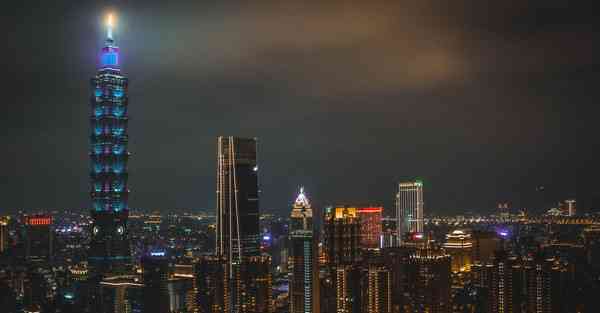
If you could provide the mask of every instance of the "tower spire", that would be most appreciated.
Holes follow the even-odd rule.
[[[115,25],[114,17],[112,13],[109,13],[106,20],[107,39],[107,42],[111,42],[114,40],[113,37],[113,33],[114,23]]]

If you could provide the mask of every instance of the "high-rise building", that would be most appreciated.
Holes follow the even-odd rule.
[[[326,263],[331,266],[335,266],[343,264],[353,264],[359,261],[360,255],[360,224],[358,216],[357,209],[353,207],[329,207],[325,209],[324,220],[324,242]]]
[[[93,221],[91,228],[92,233],[88,257],[91,280],[98,282],[109,272],[123,274],[130,263],[130,250],[127,227],[128,211],[128,172],[127,168],[129,155],[127,130],[128,118],[128,99],[127,95],[128,79],[122,75],[119,59],[120,52],[112,36],[113,18],[109,15],[107,25],[107,36],[105,46],[101,49],[97,74],[91,81],[92,94],[91,99],[91,114],[90,118],[91,128],[89,153],[90,161],[90,191],[92,206],[91,214]]]
[[[270,256],[264,255],[247,258],[237,266],[233,266],[234,274],[233,276],[236,283],[233,287],[238,289],[233,294],[239,295],[233,303],[233,312],[242,313],[273,313],[272,290],[272,276],[270,271],[271,263]]]
[[[216,241],[216,254],[233,264],[241,262],[245,257],[260,256],[259,208],[259,201],[257,155],[257,142],[255,138],[224,137],[218,137],[217,158],[217,218]]]
[[[521,302],[523,269],[519,261],[516,257],[508,255],[506,251],[500,250],[496,252],[491,268],[489,267],[490,271],[488,272],[489,276],[489,311],[492,313],[514,313],[521,312]]]
[[[317,242],[314,235],[313,224],[313,212],[309,201],[304,192],[302,187],[293,205],[290,222],[290,239],[289,244],[291,272],[290,291],[290,313],[312,313],[319,312],[320,308],[319,299],[319,291],[317,249]]]
[[[25,252],[25,256],[28,261],[47,261],[51,258],[53,251],[53,237],[54,237],[52,229],[52,216],[48,215],[39,214],[37,215],[24,216],[24,222],[26,230]]]
[[[194,287],[196,295],[195,304],[198,313],[230,313],[228,294],[228,277],[227,273],[228,267],[224,260],[215,256],[201,256],[194,265]]]
[[[8,250],[9,244],[9,238],[8,225],[9,221],[8,217],[0,217],[0,254],[1,254]]]
[[[143,256],[141,260],[143,289],[143,312],[152,313],[156,313],[169,312],[169,292],[168,287],[171,270],[171,265],[165,251],[153,251],[148,254]]]
[[[365,313],[392,313],[392,275],[391,270],[383,266],[373,265],[369,265],[368,269],[367,286],[367,300]]]
[[[452,309],[451,300],[451,288],[450,269],[451,257],[440,249],[435,249],[428,247],[419,249],[410,256],[410,273],[415,276],[409,280],[411,285],[410,289],[412,303],[416,312],[446,313],[450,313]]]
[[[382,217],[383,207],[366,207],[364,208],[359,208],[358,212],[360,223],[360,233],[361,231],[360,240],[360,244],[363,249],[376,249],[380,248],[381,243],[382,227]]]
[[[230,300],[231,312],[267,312],[272,309],[270,294],[270,288],[266,288],[267,281],[270,287],[271,277],[269,270],[270,258],[260,256],[259,205],[258,172],[257,161],[257,140],[253,138],[225,137],[218,137],[217,144],[217,202],[216,255],[227,263],[229,278],[226,298]]]
[[[455,230],[446,235],[446,241],[443,246],[445,251],[452,257],[451,270],[456,273],[461,272],[470,271],[472,263],[473,244],[470,232],[466,230]]]
[[[363,296],[363,275],[361,267],[357,265],[340,265],[335,268],[335,275],[334,280],[335,284],[336,304],[336,313],[358,313],[362,312],[363,306],[363,300],[367,300]]]
[[[419,180],[412,182],[403,182],[399,183],[399,190],[396,196],[396,212],[398,236],[402,242],[406,238],[408,233],[422,233],[424,229],[423,211],[424,207],[423,190],[423,182]]]

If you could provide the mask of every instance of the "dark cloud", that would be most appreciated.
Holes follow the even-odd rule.
[[[102,42],[102,13],[115,9],[119,17],[117,40],[123,51],[124,72],[131,78],[131,207],[212,207],[214,195],[214,164],[215,136],[225,134],[260,137],[262,207],[285,212],[297,185],[305,185],[318,204],[349,201],[391,204],[396,181],[419,176],[426,180],[428,208],[442,212],[490,209],[498,199],[525,206],[576,196],[585,206],[598,206],[598,192],[592,187],[599,168],[593,158],[597,153],[597,89],[593,85],[599,67],[591,52],[596,48],[591,1],[395,1],[267,1],[253,2],[219,1],[135,1],[110,3],[66,2],[13,5],[4,23],[6,48],[1,51],[7,73],[0,143],[6,150],[0,169],[1,207],[87,207],[87,147],[88,81],[94,73],[95,55]],[[548,185],[546,196],[534,192],[538,183]]]

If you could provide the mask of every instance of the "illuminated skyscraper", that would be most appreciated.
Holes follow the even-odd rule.
[[[376,249],[380,247],[380,243],[382,232],[382,217],[383,207],[367,207],[358,209],[358,213],[360,222],[360,238],[360,244],[363,249]]]
[[[300,193],[296,199],[292,209],[290,227],[290,248],[291,272],[292,274],[290,284],[290,313],[310,313],[319,312],[320,307],[318,285],[317,243],[314,236],[312,218],[313,220],[313,212],[309,201],[301,187]]]
[[[48,215],[31,215],[25,217],[24,223],[26,228],[25,255],[28,261],[47,261],[51,258],[53,251],[53,240],[54,234],[51,227],[52,225],[52,216]]]
[[[424,229],[423,226],[423,210],[424,206],[423,193],[423,182],[418,180],[414,182],[405,182],[399,183],[399,191],[396,197],[396,211],[398,236],[403,243],[408,233],[422,233]]]
[[[370,265],[368,269],[367,286],[367,300],[365,313],[392,313],[392,274],[390,270],[384,266]]]
[[[521,312],[521,301],[522,275],[523,271],[520,263],[516,257],[509,256],[504,250],[499,250],[496,254],[489,272],[490,276],[489,278],[490,312],[495,313],[514,313]]]
[[[364,286],[363,279],[363,275],[361,267],[357,265],[340,265],[335,268],[335,279],[336,311],[338,313],[360,313],[363,309],[363,301],[367,299],[363,295],[363,291],[367,290],[362,288]]]
[[[445,251],[450,255],[452,259],[451,270],[456,273],[459,272],[470,271],[472,263],[473,243],[470,232],[466,230],[455,230],[446,235],[446,242],[443,246]]]
[[[217,206],[216,255],[228,264],[229,284],[227,298],[230,302],[231,312],[266,312],[249,310],[262,310],[271,306],[261,302],[255,302],[266,299],[260,291],[254,289],[263,286],[255,280],[253,269],[260,268],[266,262],[270,262],[270,258],[265,260],[260,255],[259,208],[258,174],[257,159],[257,142],[255,138],[224,137],[218,137],[217,156]]]
[[[324,242],[326,263],[331,266],[354,264],[359,261],[360,255],[360,225],[356,207],[338,207],[334,208],[330,207],[325,209],[324,222]]]
[[[90,118],[91,128],[89,157],[90,155],[91,211],[93,223],[91,228],[92,232],[88,258],[91,280],[98,281],[109,272],[124,272],[130,262],[130,250],[127,227],[128,211],[128,176],[127,165],[129,156],[127,128],[128,118],[127,108],[128,104],[127,91],[128,79],[122,75],[119,60],[119,49],[116,45],[112,35],[113,19],[110,14],[107,24],[107,36],[105,46],[101,49],[97,74],[91,81],[92,92],[91,99],[91,114]]]

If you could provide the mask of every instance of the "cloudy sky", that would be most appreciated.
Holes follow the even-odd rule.
[[[0,171],[0,208],[88,208],[89,79],[95,74],[97,54],[103,43],[102,19],[111,10],[118,16],[116,39],[122,50],[123,71],[130,79],[130,207],[161,208],[212,208],[214,204],[216,135],[258,136],[262,209],[285,213],[299,186],[303,184],[315,204],[343,203],[382,204],[390,209],[398,181],[418,177],[425,181],[427,210],[441,213],[490,211],[498,201],[509,201],[516,207],[532,207],[576,197],[581,207],[600,207],[599,168],[598,80],[600,64],[591,52],[599,47],[593,39],[595,21],[590,1],[402,1],[218,1],[58,1],[17,4],[5,12],[2,57],[5,75],[3,104],[0,108],[0,144],[4,149]],[[542,184],[545,192],[535,191]]]

